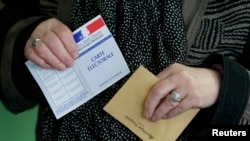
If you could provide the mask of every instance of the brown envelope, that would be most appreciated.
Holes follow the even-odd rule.
[[[143,113],[143,108],[144,102],[149,92],[152,87],[159,79],[148,71],[142,66],[140,66],[118,92],[103,109],[116,119],[126,126],[140,138],[145,141],[175,141],[177,138],[193,118],[198,113],[199,109],[191,109],[182,114],[170,119],[166,120],[161,120],[157,122],[152,122],[144,118]]]

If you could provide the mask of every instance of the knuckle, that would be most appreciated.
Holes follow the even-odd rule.
[[[164,113],[166,113],[166,109],[162,108],[164,107],[159,107],[158,109],[157,107],[156,113],[158,116]]]
[[[43,55],[44,53],[44,49],[41,47],[37,47],[33,50],[36,50],[34,51],[38,53],[36,54]]]
[[[174,103],[171,102],[167,99],[162,102],[162,104],[166,107],[170,107],[168,106],[173,107],[175,106]]]
[[[181,105],[180,105],[176,107],[175,110],[177,113],[181,113],[187,108]]]
[[[193,84],[193,77],[189,74],[190,73],[185,70],[182,70],[178,72],[178,74],[179,80],[188,84],[191,85]]]
[[[162,95],[162,89],[160,87],[156,86],[152,89],[152,95],[156,97],[161,97]]]
[[[178,73],[179,77],[185,80],[187,79],[188,80],[190,76],[189,75],[186,71],[182,69],[182,71],[181,69]]]
[[[68,28],[65,27],[67,26],[61,25],[59,27],[58,25],[56,32],[57,30],[58,34],[63,35],[70,35],[69,32]]]
[[[32,49],[26,49],[24,53],[24,54],[26,58],[30,58],[34,52]]]

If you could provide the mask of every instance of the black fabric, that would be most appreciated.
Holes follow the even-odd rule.
[[[0,57],[2,60],[2,52],[5,40],[5,36],[10,27],[18,21],[25,18],[38,14],[39,6],[39,1],[29,0],[21,0],[23,1],[15,0],[2,0],[5,6],[0,10],[0,15],[1,19],[0,26]],[[2,93],[2,89],[0,86],[0,100],[3,99]],[[0,78],[1,80],[1,76]]]
[[[23,1],[15,0],[2,0],[4,3],[5,7],[2,7],[4,8],[0,10],[1,23],[0,21],[0,30],[1,36],[0,34],[1,43],[3,42],[4,36],[7,35],[2,33],[4,33],[14,24],[18,21],[20,20],[28,17],[37,15],[39,12],[39,1],[29,0],[21,0]],[[2,47],[2,44],[1,45]]]
[[[212,65],[212,64],[217,62],[221,64],[223,64],[224,71],[223,78],[223,83],[221,93],[218,104],[217,113],[216,111],[215,116],[212,121],[213,124],[238,124],[240,119],[241,118],[247,104],[249,97],[249,90],[250,92],[249,83],[250,85],[249,78],[249,74],[246,69],[250,70],[250,58],[249,60],[250,52],[250,34],[248,34],[248,37],[242,53],[242,54],[239,59],[235,61],[222,56],[216,55],[209,57],[205,63],[206,66]],[[236,115],[234,117],[230,116],[232,112]]]
[[[24,49],[26,42],[30,35],[39,23],[49,18],[50,17],[43,17],[31,25],[21,32],[19,34],[15,43],[16,50],[15,48],[13,52],[12,68],[11,73],[12,71],[12,77],[16,87],[22,94],[28,98],[29,98],[34,101],[39,101],[40,97],[38,95],[38,97],[34,94],[42,94],[40,88],[37,84],[33,77],[30,73],[28,69],[25,64],[25,63],[27,60],[22,52],[24,51]]]
[[[238,61],[249,70],[250,70],[250,35],[249,33],[248,38],[246,44],[243,51],[242,55],[239,59]]]
[[[202,141],[210,140],[210,136],[211,132],[210,127],[214,125],[237,125],[242,117],[249,98],[249,94],[250,90],[249,85],[250,84],[249,79],[249,75],[246,69],[250,70],[250,58],[249,60],[250,52],[250,34],[248,34],[248,38],[243,50],[242,54],[238,60],[231,60],[224,56],[220,55],[212,55],[207,58],[202,66],[210,69],[213,64],[219,64],[223,66],[223,70],[224,72],[222,76],[223,77],[221,90],[218,102],[211,107],[206,109],[202,109],[192,121],[186,129],[184,130],[183,139],[189,141],[189,140],[196,141],[204,140]],[[231,116],[233,112],[235,116]]]
[[[249,75],[244,67],[238,63],[225,57],[222,57],[223,61],[223,66],[224,70],[222,87],[220,96],[219,97],[218,106],[216,110],[215,116],[213,118],[211,123],[214,124],[238,124],[242,116],[248,101],[249,93]],[[233,112],[234,116],[231,116]]]
[[[249,93],[249,75],[244,67],[240,64],[235,61],[221,55],[210,55],[206,60],[203,67],[210,68],[214,64],[220,64],[224,67],[223,79],[220,94],[217,103],[210,108],[202,109],[201,110],[185,130],[184,132],[187,137],[187,140],[207,140],[207,137],[211,134],[208,126],[215,125],[235,125],[239,124],[239,122],[242,116],[248,101]],[[234,116],[231,115],[234,114]]]
[[[12,97],[9,97],[9,95],[1,91],[1,98],[4,105],[10,112],[15,113],[19,113],[31,108],[36,105],[38,101],[40,101],[44,100],[44,98],[39,87],[32,76],[31,77],[30,73],[25,65],[25,61],[27,61],[27,60],[24,56],[24,54],[19,52],[23,52],[25,45],[25,44],[31,33],[34,29],[40,22],[45,20],[49,18],[50,17],[41,17],[40,19],[31,25],[27,26],[24,30],[19,33],[15,42],[15,48],[13,52],[13,55],[11,65],[12,70],[10,70],[12,75],[12,80],[14,84],[16,89],[20,92],[21,95],[17,95]]]
[[[187,141],[192,140],[209,140],[209,136],[211,133],[208,126],[215,125],[234,125],[238,124],[242,116],[248,101],[249,91],[249,76],[244,67],[235,61],[221,55],[210,55],[206,60],[203,67],[210,68],[214,64],[221,64],[224,69],[223,79],[220,94],[218,100],[216,104],[209,108],[202,109],[191,122],[185,130],[183,135],[186,137]],[[231,116],[233,112],[234,116]]]

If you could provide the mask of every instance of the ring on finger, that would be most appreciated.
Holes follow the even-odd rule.
[[[171,95],[170,96],[171,101],[177,103],[175,102],[180,102],[182,99],[181,95],[175,91],[172,91]]]
[[[38,38],[35,39],[32,39],[31,44],[33,48],[37,46],[38,42],[42,40]]]

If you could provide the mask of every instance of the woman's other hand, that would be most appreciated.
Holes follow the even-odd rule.
[[[161,119],[171,118],[177,115],[182,113],[187,110],[194,107],[197,108],[204,108],[212,106],[216,101],[218,97],[220,89],[221,82],[221,78],[220,73],[216,71],[211,69],[190,67],[180,64],[175,63],[171,65],[156,76],[161,79],[152,89],[148,96],[144,106],[144,116],[152,121],[157,121]],[[171,92],[175,92],[181,96],[181,102],[174,102],[171,98]]]

